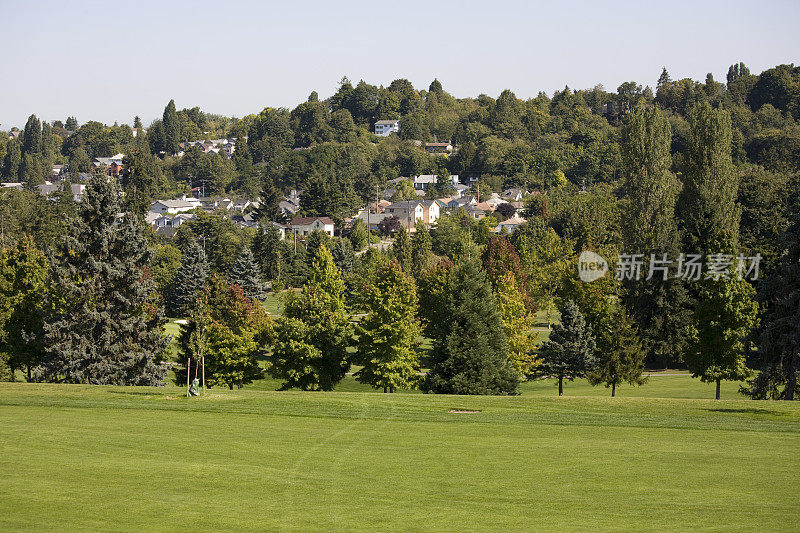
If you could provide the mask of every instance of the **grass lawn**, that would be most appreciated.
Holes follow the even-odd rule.
[[[640,388],[622,388],[618,398],[606,397],[608,391],[577,382],[566,385],[567,397],[557,398],[551,382],[528,383],[518,397],[462,397],[409,394],[317,393],[213,390],[206,397],[186,399],[179,388],[131,388],[0,383],[0,530],[82,529],[123,530],[356,530],[666,530],[709,529],[751,531],[796,529],[800,508],[796,480],[800,465],[800,405],[735,399],[721,401],[667,397],[710,395],[711,388],[687,377],[662,375]],[[723,398],[734,398],[735,384],[723,390]],[[451,413],[452,409],[481,411],[467,414]]]

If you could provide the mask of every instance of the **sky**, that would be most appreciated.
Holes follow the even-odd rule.
[[[207,112],[240,117],[270,107],[295,107],[315,89],[323,99],[334,93],[341,77],[387,86],[396,78],[408,78],[419,90],[438,77],[446,91],[459,98],[487,94],[494,97],[507,88],[523,99],[565,88],[590,88],[599,83],[612,92],[625,80],[653,86],[665,65],[673,79],[689,77],[703,81],[708,71],[723,82],[729,65],[743,60],[754,74],[781,63],[800,63],[800,4],[797,0],[633,2],[610,0],[604,2],[578,1],[382,1],[313,0],[286,2],[236,0],[176,2],[168,1],[0,0],[0,34],[4,46],[0,64],[0,129],[22,128],[30,113],[49,121],[76,115],[79,122],[130,123],[137,114],[146,125],[160,116],[170,98],[180,108],[199,106]]]

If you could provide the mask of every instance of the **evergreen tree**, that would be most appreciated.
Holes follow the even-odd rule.
[[[363,367],[355,375],[356,380],[387,392],[393,392],[398,389],[414,388],[418,379],[419,357],[415,349],[416,339],[422,331],[416,317],[417,299],[413,279],[404,273],[397,262],[393,262],[379,269],[373,283],[365,287],[360,297],[367,314],[358,325],[357,332],[359,339],[353,362]]]
[[[396,234],[392,248],[391,256],[402,266],[403,272],[410,273],[412,269],[412,247],[408,232],[406,230],[402,225]]]
[[[596,365],[587,374],[588,382],[593,385],[604,384],[607,388],[611,386],[611,397],[615,396],[616,386],[625,382],[634,385],[642,385],[646,380],[641,376],[644,368],[644,353],[632,322],[620,306],[606,313],[596,331],[597,337]]]
[[[42,127],[40,122],[36,115],[30,115],[26,123],[22,136],[22,154],[40,154],[42,151]]]
[[[787,250],[773,273],[758,285],[759,299],[765,310],[762,320],[758,348],[758,358],[761,364],[761,371],[744,392],[756,399],[779,399],[796,400],[798,375],[800,371],[800,223],[795,222],[785,234]]]
[[[152,200],[163,188],[164,177],[157,159],[148,152],[134,151],[123,160],[122,182],[125,193],[125,207],[130,211],[143,217],[150,208]]]
[[[755,291],[747,281],[735,276],[704,280],[701,286],[698,303],[695,310],[686,357],[686,361],[694,377],[698,377],[704,382],[716,382],[716,399],[720,399],[720,384],[722,380],[742,380],[750,376],[751,372],[746,366],[745,351],[745,342],[757,324],[758,305],[753,298]]]
[[[162,148],[166,153],[171,155],[177,153],[180,149],[179,144],[181,141],[181,126],[180,119],[177,113],[174,100],[170,100],[163,113],[162,123],[164,138],[164,145]]]
[[[143,275],[151,256],[144,234],[142,224],[137,217],[124,216],[119,222],[120,203],[118,188],[103,177],[93,177],[87,185],[77,218],[70,223],[69,231],[52,260],[51,290],[47,293],[49,305],[48,314],[44,321],[44,342],[47,352],[44,362],[34,372],[34,378],[58,382],[127,385],[161,385],[167,371],[159,362],[170,340],[162,334],[163,312],[151,304],[154,288],[152,280]]]
[[[254,258],[259,267],[264,279],[269,281],[278,279],[281,273],[282,256],[283,252],[281,245],[280,230],[271,222],[259,225],[259,230],[253,242],[253,252]]]
[[[17,140],[10,140],[7,145],[6,152],[3,161],[2,176],[15,180],[18,178],[22,159],[21,143]]]
[[[427,392],[451,394],[514,394],[517,390],[520,377],[509,361],[507,339],[500,314],[491,287],[476,262],[470,261],[457,268],[454,274],[453,287],[448,299],[444,314],[447,318],[434,342],[431,368],[420,387]]]
[[[137,136],[138,138],[138,135],[144,133],[142,132],[143,126],[140,118],[138,115],[134,117],[133,126],[133,128],[138,130]]]
[[[205,286],[209,272],[209,268],[204,251],[192,234],[182,254],[181,265],[176,273],[171,297],[169,303],[169,311],[172,316],[182,316],[190,311],[194,306],[198,296]]]
[[[354,252],[349,240],[347,239],[339,238],[331,251],[335,266],[342,272],[353,272]]]
[[[244,247],[242,251],[239,255],[230,272],[229,279],[231,283],[239,286],[247,297],[254,300],[262,300],[264,297],[264,290],[260,270],[249,247]]]
[[[573,380],[584,376],[595,364],[595,351],[596,347],[595,338],[591,328],[586,322],[577,305],[569,299],[564,305],[561,312],[561,324],[554,325],[550,338],[540,347],[539,356],[541,363],[537,370],[542,376],[550,376],[558,378],[559,396],[563,395],[563,379]]]
[[[67,118],[64,124],[65,129],[70,132],[75,132],[78,128],[78,123],[76,118],[71,116]]]
[[[418,223],[414,234],[411,239],[411,256],[412,272],[415,278],[419,278],[423,273],[429,270],[432,266],[434,258],[432,252],[432,241],[430,233],[426,224],[422,223]]]
[[[349,237],[353,249],[357,252],[363,251],[369,241],[369,237],[366,225],[362,219],[356,219]]]
[[[344,301],[344,284],[328,249],[323,245],[319,249],[310,269],[308,280],[301,294],[291,293],[286,301],[283,317],[276,328],[276,342],[271,359],[270,371],[274,377],[283,380],[282,389],[297,388],[304,390],[332,390],[344,377],[350,366],[347,357],[347,349],[352,343],[352,329],[347,317]]]
[[[282,222],[284,218],[279,204],[283,198],[281,193],[275,186],[273,180],[269,177],[265,177],[263,186],[260,194],[259,205],[253,212],[253,218],[258,221],[263,223],[270,222]]]
[[[331,243],[331,239],[327,232],[317,229],[308,234],[305,245],[306,247],[306,258],[309,265],[310,266],[316,258],[319,250],[323,246],[330,250],[332,248]]]

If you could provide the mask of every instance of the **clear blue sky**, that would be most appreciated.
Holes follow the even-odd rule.
[[[636,2],[530,1],[315,1],[274,2],[264,1],[75,1],[0,0],[0,34],[3,46],[0,92],[0,130],[22,125],[31,112],[49,121],[75,115],[81,123],[93,119],[108,123],[131,123],[137,113],[146,124],[159,115],[171,97],[179,108],[197,106],[209,112],[241,116],[272,106],[293,107],[315,89],[323,99],[333,93],[341,76],[385,86],[398,77],[407,77],[419,88],[426,88],[434,76],[455,96],[497,95],[507,87],[523,98],[565,87],[587,88],[601,82],[609,91],[628,79],[653,86],[664,64],[673,78],[688,77],[703,80],[709,71],[722,82],[730,64],[742,60],[756,73],[780,63],[800,63],[800,3],[795,0]]]

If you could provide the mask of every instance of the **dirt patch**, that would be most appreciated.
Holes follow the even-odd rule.
[[[481,410],[477,410],[457,409],[451,409],[450,408],[449,413],[456,414],[471,414],[483,412]]]

